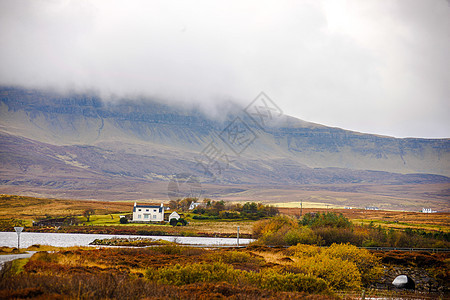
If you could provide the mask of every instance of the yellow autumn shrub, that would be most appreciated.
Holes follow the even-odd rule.
[[[358,269],[361,274],[362,283],[365,284],[377,279],[382,275],[383,271],[379,258],[378,258],[366,249],[360,249],[353,245],[347,244],[334,244],[324,250],[324,254],[334,258],[338,258],[343,260],[352,262],[356,265]]]
[[[359,290],[361,287],[361,275],[355,263],[335,257],[332,257],[324,253],[320,253],[310,257],[304,256],[297,259],[294,265],[301,273],[312,275],[316,277],[324,279],[333,290]]]

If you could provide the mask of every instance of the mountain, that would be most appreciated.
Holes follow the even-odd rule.
[[[250,191],[274,189],[298,199],[293,191],[316,190],[339,192],[353,190],[357,187],[380,185],[385,186],[432,186],[432,191],[422,191],[420,197],[416,192],[414,200],[423,200],[426,193],[438,202],[432,204],[440,209],[447,209],[450,178],[450,139],[401,139],[354,132],[307,122],[278,113],[275,106],[261,114],[262,106],[250,106],[243,109],[231,104],[222,110],[221,120],[214,119],[199,109],[166,105],[147,99],[118,99],[114,101],[103,101],[97,96],[89,94],[61,94],[45,91],[3,87],[0,91],[0,188],[3,192],[99,199],[119,199],[166,198],[168,182],[188,173],[212,195],[226,198],[253,197]],[[259,107],[258,114],[250,109]],[[337,197],[328,201],[336,203]]]

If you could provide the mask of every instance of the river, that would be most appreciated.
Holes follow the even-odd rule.
[[[87,246],[96,239],[101,239],[117,237],[122,238],[148,238],[157,240],[159,239],[187,245],[197,245],[212,246],[229,245],[227,246],[237,245],[237,238],[221,238],[199,237],[167,236],[150,236],[128,235],[87,234],[61,233],[46,233],[22,232],[20,235],[20,248],[26,248],[32,245],[38,244],[41,245],[49,245],[59,247],[82,246]],[[17,247],[18,239],[16,232],[0,232],[0,246]],[[241,245],[249,244],[253,240],[240,238],[238,243]]]

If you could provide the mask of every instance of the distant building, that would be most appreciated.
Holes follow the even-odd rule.
[[[206,206],[206,204],[205,203],[191,202],[189,209],[189,210],[193,210],[199,207],[201,208],[205,208]]]
[[[165,209],[162,202],[160,206],[150,205],[138,205],[135,201],[133,209],[133,217],[132,221],[135,222],[157,222],[164,221],[164,211]]]
[[[180,215],[176,212],[175,211],[173,212],[169,215],[168,219],[169,223],[171,219],[175,219],[178,220],[180,219]]]
[[[437,213],[437,211],[434,211],[430,208],[422,208],[422,213]]]
[[[378,207],[370,206],[369,207],[365,207],[365,210],[379,210],[379,208]]]

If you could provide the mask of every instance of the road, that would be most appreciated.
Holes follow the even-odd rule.
[[[16,259],[24,258],[28,258],[32,256],[37,251],[28,251],[27,253],[19,254],[1,255],[0,256],[0,270],[4,264],[9,261],[12,261]]]

